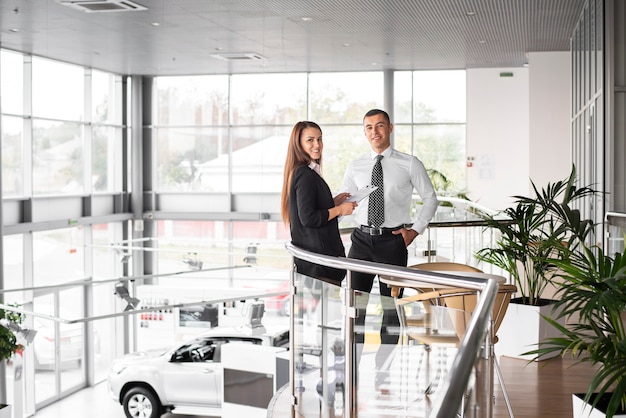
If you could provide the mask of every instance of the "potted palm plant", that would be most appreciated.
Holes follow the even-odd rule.
[[[558,276],[562,279],[558,283],[557,293],[559,297],[555,304],[557,314],[556,318],[545,317],[562,335],[545,339],[539,347],[527,354],[538,356],[547,354],[570,355],[582,363],[586,362],[596,366],[595,373],[586,393],[573,395],[574,417],[626,417],[626,334],[625,330],[626,290],[626,258],[623,251],[605,255],[603,249],[591,243],[594,227],[587,221],[582,221],[574,211],[566,220],[572,233],[569,240],[578,241],[579,245],[562,247],[557,256],[546,260],[558,267]],[[566,319],[567,326],[555,319]]]
[[[15,324],[19,326],[23,321],[24,317],[22,314],[6,310],[0,308],[0,361],[8,360],[14,355],[17,350],[22,348],[22,345],[18,343],[16,334],[9,324]]]
[[[545,296],[546,290],[551,287],[558,268],[548,260],[564,246],[577,245],[569,240],[570,232],[563,218],[562,211],[569,211],[576,202],[597,192],[589,187],[576,187],[576,170],[573,166],[569,176],[563,180],[548,184],[540,189],[531,181],[534,196],[514,196],[514,205],[495,215],[480,214],[487,226],[498,233],[494,246],[481,249],[475,255],[478,260],[495,266],[508,273],[517,287],[519,296],[513,299],[500,329],[500,341],[496,348],[498,354],[527,359],[534,357],[524,353],[546,338],[558,335],[557,329],[541,318],[551,315],[554,299]],[[546,353],[534,359],[541,360],[549,358],[551,353]]]
[[[19,326],[23,321],[24,317],[22,314],[6,310],[0,308],[0,361],[10,360],[14,354],[24,347],[18,341],[18,339],[11,325]],[[10,405],[0,404],[0,418],[6,417],[10,418],[12,414]]]

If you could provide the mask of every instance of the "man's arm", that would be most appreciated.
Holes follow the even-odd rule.
[[[422,200],[423,204],[414,223],[412,228],[419,234],[423,233],[426,228],[436,213],[439,203],[436,194],[429,176],[423,164],[419,159],[415,158],[411,165],[411,179],[414,188]]]

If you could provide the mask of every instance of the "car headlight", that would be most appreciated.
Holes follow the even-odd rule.
[[[122,364],[113,364],[111,368],[111,372],[115,374],[119,374],[121,373],[125,370],[127,366]]]

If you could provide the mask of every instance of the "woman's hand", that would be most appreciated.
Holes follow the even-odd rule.
[[[346,199],[350,197],[350,193],[345,192],[337,195],[333,198],[335,206],[338,206],[342,204]]]
[[[340,215],[344,216],[352,214],[358,203],[354,202],[348,202],[346,201],[338,206],[340,211]]]

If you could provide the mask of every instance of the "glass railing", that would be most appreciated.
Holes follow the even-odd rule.
[[[290,397],[291,416],[312,417],[404,416],[417,417],[450,417],[461,411],[480,410],[483,417],[491,417],[493,389],[493,361],[489,336],[490,315],[498,285],[493,275],[466,276],[435,273],[356,260],[318,255],[287,244],[287,249],[293,256],[317,263],[349,270],[343,288],[292,272],[292,323],[290,389],[275,396]],[[354,270],[406,280],[405,296],[415,294],[414,286],[442,287],[463,287],[480,293],[474,313],[418,301],[400,305],[398,300],[373,293],[367,296],[351,290],[351,274]],[[400,325],[387,330],[397,337],[397,342],[383,344],[379,335],[384,310],[397,312],[401,318]],[[285,416],[286,411],[270,411],[267,416]]]
[[[429,224],[422,237],[418,237],[408,248],[408,265],[434,261],[449,261],[471,265],[491,274],[506,275],[503,271],[489,264],[479,262],[474,256],[479,249],[494,246],[497,238],[497,232],[490,228],[486,228],[486,223],[479,214],[495,215],[496,211],[479,205],[474,202],[458,198],[438,196],[440,204],[434,217]],[[348,234],[357,226],[352,217],[345,217],[340,224],[342,233]],[[419,197],[415,196],[411,211],[413,213],[419,212],[421,205]],[[346,241],[345,246],[349,247],[350,243]]]

